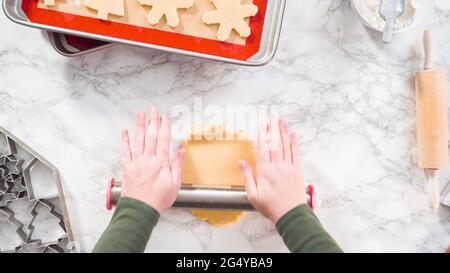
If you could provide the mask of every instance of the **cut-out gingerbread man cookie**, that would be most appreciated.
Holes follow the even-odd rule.
[[[158,23],[162,17],[166,16],[167,23],[170,27],[174,27],[178,26],[180,20],[178,13],[178,9],[187,9],[191,8],[194,4],[194,0],[137,0],[142,5],[152,6],[152,8],[150,12],[147,17],[147,21],[152,25],[154,25]]]
[[[124,16],[124,0],[86,0],[82,3],[87,7],[98,11],[97,16],[98,18],[103,20],[107,20],[108,14],[111,14],[119,16]]]
[[[233,28],[241,37],[245,38],[251,34],[251,29],[245,21],[244,19],[252,16],[256,15],[258,11],[258,7],[254,4],[250,4],[242,5],[240,0],[210,0],[216,8],[216,11],[206,12],[203,16],[203,22],[208,25],[213,24],[219,24],[219,29],[217,33],[217,36],[220,41],[225,41],[229,38]]]

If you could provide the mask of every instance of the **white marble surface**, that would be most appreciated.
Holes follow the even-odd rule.
[[[381,45],[379,35],[366,29],[352,12],[349,1],[339,0],[292,1],[288,3],[279,49],[271,64],[258,68],[242,67],[125,46],[118,46],[79,58],[65,58],[53,51],[39,31],[14,24],[1,14],[0,63],[0,125],[11,131],[54,163],[61,171],[72,226],[81,251],[90,251],[113,214],[104,210],[105,183],[112,174],[120,177],[120,128],[132,127],[135,113],[154,104],[167,113],[176,103],[191,105],[194,97],[202,97],[205,105],[254,104],[279,104],[293,129],[300,135],[305,177],[317,186],[321,203],[316,214],[345,251],[442,252],[450,245],[450,218],[449,207],[433,211],[427,208],[422,171],[416,167],[415,112],[413,73],[421,67],[421,34],[423,27],[395,36],[393,44],[387,46]],[[251,213],[238,223],[224,228],[215,228],[195,220],[186,210],[174,209],[164,214],[154,232],[147,248],[148,252],[272,252],[283,252],[287,250],[272,224],[256,213]],[[450,70],[450,2],[438,0],[435,11],[424,24],[436,30],[440,50],[437,60],[440,67]],[[450,173],[446,169],[441,177],[441,188],[450,178]]]

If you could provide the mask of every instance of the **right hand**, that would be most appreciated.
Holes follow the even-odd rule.
[[[301,204],[306,204],[307,198],[301,170],[300,166],[298,141],[294,133],[289,134],[286,121],[283,119],[274,118],[260,129],[256,146],[257,152],[256,172],[253,172],[248,163],[240,160],[239,165],[244,179],[248,199],[255,209],[275,223],[285,214],[295,207]]]

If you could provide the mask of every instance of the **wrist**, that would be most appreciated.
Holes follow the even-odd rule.
[[[283,217],[287,215],[292,211],[299,207],[304,205],[307,206],[307,203],[305,202],[299,202],[294,205],[288,206],[283,209],[280,210],[276,213],[272,215],[268,218],[275,224],[278,223]]]
[[[124,199],[129,199],[134,200],[143,204],[154,210],[159,214],[163,214],[162,213],[164,209],[157,205],[154,205],[157,203],[151,200],[148,200],[148,198],[144,198],[140,196],[134,195],[130,195],[124,194],[121,199],[126,198]]]
[[[283,214],[274,224],[278,227],[284,222],[289,222],[291,218],[299,217],[303,217],[303,216],[308,214],[312,212],[310,208],[306,203],[301,203],[303,204],[298,204],[298,205],[292,208]]]
[[[151,215],[158,220],[160,216],[160,215],[159,211],[147,203],[135,198],[131,197],[126,197],[124,196],[119,199],[119,201],[117,205],[117,209],[121,209],[125,208],[130,209],[137,210],[149,215]]]

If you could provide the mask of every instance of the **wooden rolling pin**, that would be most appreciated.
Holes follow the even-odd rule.
[[[427,30],[424,34],[423,41],[425,57],[424,66],[424,70],[416,73],[415,81],[416,89],[416,104],[417,126],[418,156],[418,161],[419,167],[424,169],[427,180],[426,184],[429,206],[436,209],[439,205],[438,170],[448,166],[448,132],[447,117],[446,94],[446,79],[444,71],[433,68],[433,46],[432,33]]]

